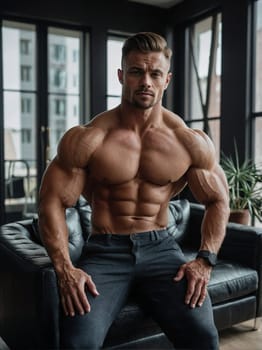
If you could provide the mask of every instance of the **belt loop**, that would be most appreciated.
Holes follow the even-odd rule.
[[[158,240],[159,238],[158,232],[155,230],[153,230],[152,233],[152,240]]]

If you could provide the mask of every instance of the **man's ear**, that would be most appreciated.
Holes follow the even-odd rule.
[[[118,70],[118,79],[121,84],[123,84],[123,70],[119,69]]]
[[[167,75],[165,89],[166,90],[172,78],[172,74],[170,71]]]

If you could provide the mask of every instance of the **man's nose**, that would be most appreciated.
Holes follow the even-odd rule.
[[[143,87],[149,88],[151,85],[151,79],[149,75],[147,74],[145,74],[141,77],[140,84]]]

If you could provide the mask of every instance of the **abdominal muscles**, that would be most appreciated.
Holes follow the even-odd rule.
[[[128,234],[157,229],[165,228],[167,224],[167,208],[169,200],[172,195],[173,186],[170,183],[165,185],[157,185],[137,179],[131,181],[120,185],[99,185],[97,191],[95,188],[91,196],[92,215],[93,233],[116,233]]]

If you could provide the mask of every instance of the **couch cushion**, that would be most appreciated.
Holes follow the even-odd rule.
[[[258,276],[257,271],[239,264],[227,261],[219,260],[218,263],[212,272],[211,278],[208,289],[213,304],[219,303],[249,295],[257,290],[258,286]]]
[[[168,221],[167,230],[171,233],[176,236],[176,241],[179,242],[181,241],[187,229],[189,221],[190,211],[190,205],[189,201],[185,199],[180,199],[182,200],[172,200],[169,202],[168,217]]]
[[[210,281],[209,280],[208,291],[213,305],[230,300],[236,299],[250,294],[255,292],[258,288],[258,275],[256,270],[250,268],[240,264],[233,262],[225,260],[219,259],[216,266],[213,268]],[[191,260],[195,258],[197,252],[188,251],[184,251],[187,260]]]

